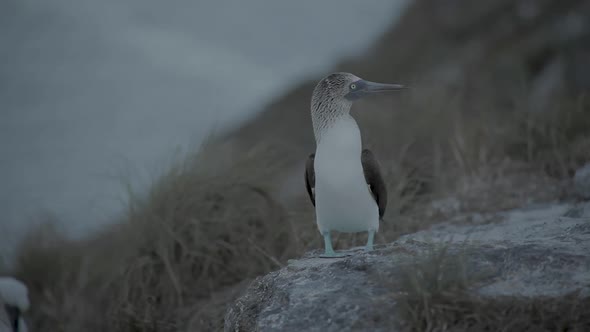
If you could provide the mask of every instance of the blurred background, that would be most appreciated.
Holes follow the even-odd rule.
[[[372,81],[407,84],[411,90],[356,102],[352,111],[361,129],[364,145],[374,150],[382,165],[389,192],[388,209],[376,241],[382,244],[437,223],[477,212],[478,217],[459,219],[466,223],[493,223],[492,212],[577,198],[571,178],[590,160],[590,2],[581,0],[526,0],[288,1],[134,1],[5,0],[0,6],[0,106],[0,143],[3,156],[0,166],[0,248],[5,257],[0,273],[15,275],[29,285],[32,307],[26,318],[35,331],[208,331],[221,329],[225,308],[253,278],[284,266],[287,260],[322,247],[312,208],[303,186],[303,160],[315,149],[308,106],[316,81],[333,71],[347,71]],[[365,242],[361,235],[339,235],[334,239],[337,249]]]
[[[1,130],[0,144],[4,156],[0,166],[2,233],[19,235],[42,214],[54,214],[72,235],[79,235],[113,219],[123,206],[121,178],[142,186],[172,158],[176,150],[191,151],[207,136],[231,127],[257,114],[265,103],[304,80],[326,71],[337,61],[345,57],[363,54],[380,34],[395,21],[406,1],[373,0],[363,3],[356,1],[300,1],[296,2],[250,1],[245,5],[239,1],[194,1],[176,0],[163,4],[158,1],[69,1],[7,0],[0,5],[0,39],[2,43],[0,74]],[[2,238],[1,246],[4,251],[19,236]]]

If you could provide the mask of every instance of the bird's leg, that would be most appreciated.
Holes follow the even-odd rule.
[[[331,237],[330,231],[326,231],[322,233],[324,239],[325,247],[325,253],[319,257],[323,258],[326,258],[343,257],[348,255],[344,254],[335,253],[332,246]]]
[[[365,249],[365,251],[371,251],[373,250],[373,246],[374,240],[375,230],[369,230],[368,233],[368,240]]]

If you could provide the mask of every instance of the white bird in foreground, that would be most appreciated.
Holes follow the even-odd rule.
[[[11,277],[0,277],[0,305],[4,305],[0,309],[0,332],[27,332],[27,328],[24,320],[21,314],[29,309],[28,288],[21,282]]]
[[[331,74],[319,81],[313,92],[311,103],[311,114],[314,134],[316,142],[316,152],[310,155],[307,160],[305,172],[306,187],[316,213],[316,223],[325,243],[325,253],[320,257],[339,257],[344,256],[334,252],[331,241],[331,231],[350,233],[368,231],[367,252],[373,249],[374,236],[385,211],[387,200],[387,192],[377,160],[369,149],[363,149],[359,127],[350,113],[353,101],[376,93],[403,89],[403,85],[377,83],[364,80],[352,74],[340,72]]]

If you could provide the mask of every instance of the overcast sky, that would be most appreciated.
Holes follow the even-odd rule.
[[[4,0],[0,5],[0,146],[2,158],[0,165],[0,247],[10,246],[41,211],[50,211],[59,217],[73,234],[81,234],[111,219],[121,207],[121,182],[112,176],[127,172],[133,177],[159,169],[173,156],[175,149],[189,150],[213,129],[235,124],[251,116],[267,101],[310,75],[326,72],[342,56],[360,54],[393,22],[406,0],[302,0],[292,1],[258,0],[199,1],[191,0]]]

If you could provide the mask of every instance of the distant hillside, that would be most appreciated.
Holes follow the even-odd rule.
[[[348,71],[373,81],[396,82],[412,85],[417,82],[427,82],[439,88],[462,84],[468,94],[483,84],[493,84],[487,87],[500,97],[506,97],[519,79],[526,86],[525,97],[551,98],[551,94],[566,89],[572,96],[590,90],[590,2],[580,0],[539,0],[533,1],[487,0],[478,1],[462,0],[445,1],[415,1],[397,23],[382,36],[365,57],[347,60],[336,66],[332,71]],[[259,116],[246,123],[227,137],[237,146],[250,146],[262,140],[279,140],[297,146],[295,159],[300,158],[313,148],[309,110],[309,102],[312,90],[318,80],[327,73],[320,73],[315,79],[304,83],[269,104]],[[366,109],[368,114],[381,111],[365,103],[356,107]]]

